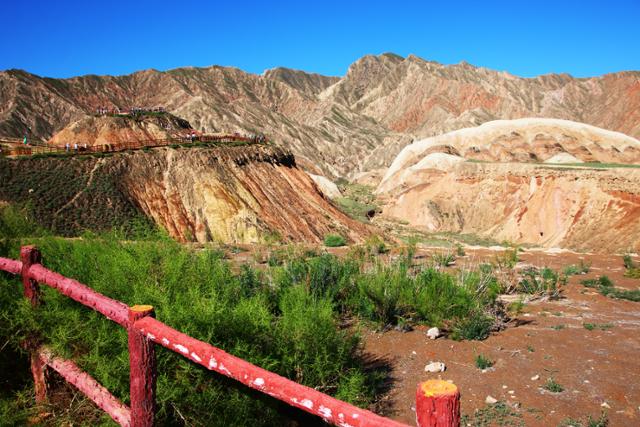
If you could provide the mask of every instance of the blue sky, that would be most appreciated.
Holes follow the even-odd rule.
[[[169,2],[140,0],[116,1],[56,1],[2,0],[3,24],[0,28],[0,69],[19,68],[44,76],[61,77],[88,74],[124,74],[147,68],[163,70],[185,66],[231,65],[256,74],[278,65],[330,75],[343,75],[351,63],[363,55],[392,52],[405,56],[412,53],[423,58],[448,64],[462,61],[527,77],[554,72],[566,72],[576,76],[590,76],[623,70],[640,70],[640,1],[526,1],[522,0],[498,1],[347,1],[257,1],[199,2],[187,0]]]

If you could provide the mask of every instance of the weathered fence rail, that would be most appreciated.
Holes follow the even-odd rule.
[[[145,427],[154,425],[156,367],[155,344],[160,345],[210,370],[226,376],[292,406],[320,417],[328,423],[345,427],[398,427],[406,425],[331,397],[312,388],[302,385],[229,354],[220,349],[182,333],[154,318],[153,306],[138,305],[130,307],[123,303],[100,294],[84,284],[51,271],[42,266],[39,250],[32,246],[23,246],[21,250],[21,261],[0,257],[0,270],[13,274],[21,274],[24,296],[30,300],[34,310],[40,303],[39,284],[45,284],[74,300],[101,313],[127,330],[130,365],[130,407],[128,407],[73,362],[56,357],[45,347],[31,348],[31,368],[34,379],[37,403],[46,401],[47,388],[45,372],[47,367],[56,371],[68,382],[77,388],[122,426]],[[455,385],[440,380],[431,380],[418,385],[416,401],[418,427],[458,427],[460,419],[459,393]]]

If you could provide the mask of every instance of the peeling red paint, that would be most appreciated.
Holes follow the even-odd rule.
[[[121,402],[91,376],[83,371],[72,361],[54,357],[50,351],[44,347],[39,350],[39,356],[43,363],[50,367],[60,374],[66,381],[73,385],[90,399],[108,414],[121,426],[131,426],[131,416],[129,408]]]
[[[14,260],[0,257],[0,270],[2,270],[15,275],[16,274],[20,273],[22,268],[22,263],[19,261]]]
[[[121,302],[107,297],[95,291],[89,287],[75,280],[67,278],[57,273],[51,271],[36,263],[29,269],[28,274],[30,278],[54,288],[74,300],[99,312],[120,325],[126,327],[128,322],[128,306]]]
[[[260,391],[309,413],[320,416],[326,421],[335,425],[345,425],[344,414],[348,414],[350,418],[349,425],[356,427],[363,426],[396,427],[405,426],[404,424],[382,417],[372,412],[361,409],[268,371],[227,353],[207,343],[200,341],[178,331],[153,318],[147,317],[135,322],[132,326],[146,336],[150,334],[154,337],[153,341],[201,365],[210,370],[215,371],[238,381],[249,387]],[[188,353],[181,352],[178,347],[188,349]],[[192,357],[195,352],[199,358]],[[172,344],[163,344],[168,341]],[[342,419],[338,414],[343,414]]]

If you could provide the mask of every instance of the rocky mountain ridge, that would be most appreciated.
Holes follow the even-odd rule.
[[[100,107],[163,106],[170,112],[186,119],[197,129],[207,132],[263,132],[278,144],[293,151],[302,164],[316,165],[327,177],[352,176],[360,172],[388,166],[399,151],[413,140],[498,119],[530,117],[550,117],[578,121],[638,137],[640,133],[640,72],[630,71],[589,78],[576,78],[563,74],[524,78],[467,64],[443,65],[411,55],[405,58],[392,54],[365,56],[352,64],[344,78],[329,77],[283,68],[268,70],[260,76],[231,67],[183,68],[166,71],[146,70],[123,76],[84,76],[65,79],[43,78],[17,69],[0,72],[0,135],[21,137],[29,127],[33,137],[46,140],[63,127]]]

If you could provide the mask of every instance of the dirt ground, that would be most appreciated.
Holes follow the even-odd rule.
[[[640,426],[640,303],[608,298],[580,284],[583,279],[605,274],[619,287],[634,289],[640,288],[640,280],[623,277],[624,269],[621,256],[527,251],[519,255],[521,262],[562,270],[566,266],[584,261],[592,264],[589,274],[571,277],[561,300],[530,302],[506,330],[496,333],[486,340],[458,342],[445,338],[430,341],[425,334],[427,327],[407,332],[390,331],[382,333],[365,332],[365,351],[377,356],[390,358],[392,366],[393,387],[385,398],[391,410],[391,417],[415,426],[415,393],[418,382],[435,378],[453,381],[460,388],[462,413],[472,417],[476,410],[488,407],[484,400],[489,396],[506,403],[515,415],[510,417],[494,414],[491,425],[556,426],[569,417],[585,421],[589,415],[597,419],[605,410],[611,426]],[[467,256],[458,259],[458,263],[476,263],[495,255],[487,249],[466,250]],[[446,363],[446,371],[442,373],[426,373],[423,368],[432,360]],[[496,363],[484,372],[475,366],[475,358],[479,353]],[[558,393],[549,392],[542,387],[551,377],[565,389]],[[584,323],[607,325],[603,328],[585,329]]]

